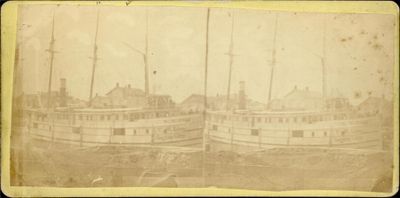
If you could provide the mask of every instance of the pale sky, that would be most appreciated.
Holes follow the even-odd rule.
[[[67,78],[67,89],[72,96],[87,100],[89,96],[92,60],[95,26],[97,9],[99,10],[98,61],[95,77],[94,93],[103,95],[113,88],[117,82],[122,86],[129,84],[133,87],[144,89],[144,65],[141,55],[130,50],[125,43],[144,51],[145,15],[147,8],[149,23],[149,42],[150,90],[160,94],[170,94],[177,103],[192,94],[204,94],[204,86],[206,15],[206,8],[152,7],[132,7],[25,5],[20,8],[19,41],[21,45],[21,65],[23,76],[23,92],[28,93],[35,93],[48,90],[49,54],[45,51],[49,46],[53,11],[55,15],[55,49],[54,68],[52,90],[58,90],[60,77]],[[239,55],[234,57],[232,74],[231,93],[237,93],[239,81],[246,81],[246,91],[249,97],[260,102],[266,102],[268,92],[273,35],[275,28],[275,17],[278,17],[276,48],[276,60],[272,98],[282,97],[296,86],[301,88],[308,86],[311,90],[321,92],[322,88],[321,61],[317,55],[322,55],[323,28],[325,23],[327,83],[328,93],[341,94],[356,103],[367,97],[369,92],[373,96],[380,96],[384,93],[387,98],[392,97],[394,38],[394,16],[373,14],[327,14],[282,12],[213,8],[210,12],[208,80],[207,95],[226,94],[228,77],[229,58],[226,54],[229,50],[232,16],[234,16],[233,53]],[[361,98],[354,99],[354,92],[361,92]],[[151,74],[156,69],[156,75]]]

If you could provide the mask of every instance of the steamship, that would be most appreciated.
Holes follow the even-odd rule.
[[[203,136],[203,114],[198,112],[187,112],[177,107],[168,95],[149,94],[147,50],[148,40],[146,31],[146,41],[144,53],[128,45],[133,51],[142,55],[144,62],[145,84],[144,90],[118,86],[109,92],[106,98],[97,95],[93,97],[94,78],[97,61],[97,40],[99,17],[97,12],[97,19],[93,52],[93,61],[91,77],[90,96],[89,101],[83,101],[83,105],[68,104],[68,98],[66,88],[66,79],[61,79],[60,89],[56,96],[52,90],[52,79],[54,52],[54,15],[53,17],[51,39],[48,51],[50,55],[50,69],[47,98],[38,96],[39,105],[26,107],[14,106],[15,117],[24,126],[24,130],[30,138],[53,142],[60,142],[73,145],[86,146],[117,145],[152,146],[174,146],[195,147],[200,146]],[[146,21],[146,30],[147,32],[147,19]]]
[[[381,113],[366,114],[359,111],[349,104],[348,99],[343,97],[328,97],[326,93],[325,42],[325,37],[323,43],[323,55],[319,57],[322,64],[322,79],[323,94],[317,92],[315,93],[307,89],[301,90],[296,87],[287,95],[283,98],[271,100],[271,94],[275,63],[276,28],[278,19],[277,14],[274,34],[271,67],[269,82],[268,103],[261,108],[255,109],[251,109],[246,106],[245,82],[240,82],[238,98],[238,102],[232,102],[230,95],[230,87],[233,57],[232,53],[233,45],[232,35],[229,54],[230,58],[228,89],[224,107],[219,109],[207,109],[205,135],[210,146],[217,146],[224,149],[236,149],[240,150],[253,149],[260,149],[289,147],[294,148],[300,147],[352,149],[382,149],[383,140],[382,136]],[[234,23],[232,18],[232,33]],[[325,36],[325,26],[324,28],[324,38]]]

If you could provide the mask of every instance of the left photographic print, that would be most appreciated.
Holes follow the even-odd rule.
[[[18,9],[12,106],[12,118],[10,166],[10,186],[78,187],[202,187],[204,181],[203,158],[204,98],[200,97],[205,93],[205,66],[207,19],[207,8],[150,7],[140,6],[130,7],[67,5],[20,5]]]

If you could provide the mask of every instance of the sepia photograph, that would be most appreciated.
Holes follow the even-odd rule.
[[[313,190],[391,191],[392,186],[393,128],[393,88],[394,42],[393,33],[394,17],[389,15],[353,14],[328,14],[217,9],[211,9],[209,46],[210,44],[207,83],[206,138],[207,155],[205,167],[207,184],[221,187],[244,188],[262,190]]]
[[[363,13],[305,12],[227,7],[130,5],[130,0],[126,6],[65,4],[19,4],[16,13],[16,35],[12,71],[11,122],[9,140],[9,182],[11,187],[55,187],[69,189],[76,188],[145,187],[253,190],[275,192],[305,190],[342,191],[389,193],[397,191],[398,179],[395,175],[398,120],[396,116],[397,72],[398,16],[391,14]]]

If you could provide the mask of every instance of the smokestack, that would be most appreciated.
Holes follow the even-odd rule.
[[[60,91],[59,89],[60,95],[60,106],[62,107],[66,107],[67,105],[67,99],[66,84],[66,80],[65,78],[61,78],[60,81]]]
[[[246,100],[245,87],[245,83],[244,81],[240,81],[239,84],[239,109],[242,110],[246,109]]]

